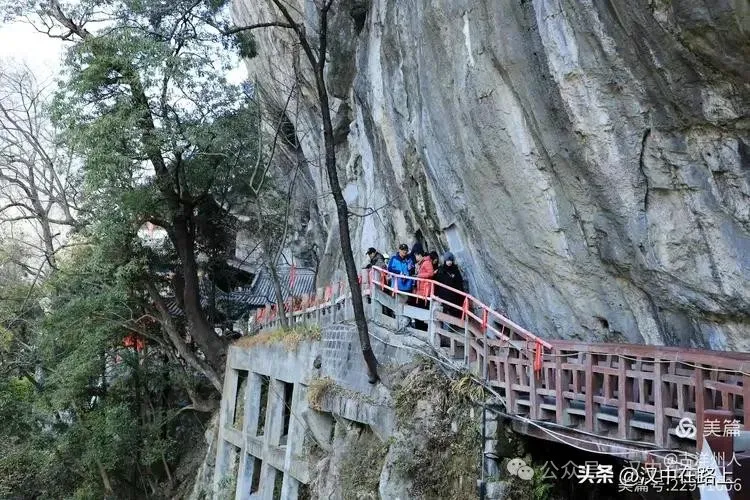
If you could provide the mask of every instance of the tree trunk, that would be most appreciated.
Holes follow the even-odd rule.
[[[38,222],[41,227],[41,236],[45,250],[45,257],[53,273],[56,269],[56,261],[53,235],[47,211],[43,207],[41,201],[42,197],[36,185],[34,169],[30,167],[28,170],[28,175],[29,189],[33,197],[30,201]]]
[[[268,268],[274,289],[277,311],[283,328],[288,328],[289,324],[288,318],[283,306],[283,293],[276,266],[279,254],[272,253],[268,248],[269,244],[268,240],[265,235],[261,234],[262,241],[260,242],[261,254],[262,259]],[[263,223],[262,212],[260,204],[256,201],[256,214],[258,227],[258,231],[262,231]],[[279,253],[283,250],[283,237],[280,246]],[[289,199],[286,203],[289,204]]]
[[[112,495],[113,493],[112,483],[111,482],[108,474],[100,460],[97,458],[95,458],[95,462],[97,466],[105,491],[108,495]]]
[[[319,31],[320,49],[317,64],[311,60],[316,73],[316,85],[321,106],[321,114],[323,125],[325,153],[325,164],[330,186],[336,206],[342,253],[350,290],[355,320],[364,358],[367,368],[370,383],[376,383],[379,379],[377,368],[377,361],[371,347],[361,290],[358,278],[358,271],[354,258],[351,243],[348,219],[349,215],[348,207],[339,182],[336,164],[334,136],[324,72],[326,55],[327,25],[328,8],[321,8],[319,14]]]
[[[174,220],[174,244],[179,255],[182,266],[182,273],[184,282],[183,299],[184,310],[187,320],[189,332],[205,355],[208,363],[217,374],[223,372],[226,349],[224,342],[216,334],[206,318],[200,302],[200,288],[197,265],[195,257],[195,243],[194,234],[190,227],[190,214],[178,214]],[[185,207],[183,212],[189,212],[189,208]]]
[[[135,363],[133,372],[134,408],[136,416],[135,429],[136,427],[134,458],[135,464],[140,464],[141,456],[142,439],[143,417],[143,413],[141,397],[141,377],[140,354],[136,348],[135,353]],[[131,472],[132,476],[131,481],[136,485],[138,480],[138,474],[134,468]]]
[[[218,392],[222,393],[222,383],[220,378],[216,371],[207,363],[198,358],[188,347],[171,318],[165,303],[152,283],[147,283],[146,287],[160,314],[162,326],[166,332],[169,339],[175,347],[179,355],[194,369],[204,374],[209,380]]]

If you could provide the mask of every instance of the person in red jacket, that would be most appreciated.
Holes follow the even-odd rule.
[[[426,280],[432,280],[435,272],[431,258],[420,249],[415,254],[417,265],[417,277]],[[430,295],[431,289],[431,281],[417,281],[416,290],[415,294],[423,298],[417,300],[417,305],[427,307],[428,303],[427,299]]]

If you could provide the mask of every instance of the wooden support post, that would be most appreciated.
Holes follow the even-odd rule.
[[[468,318],[464,318],[464,333],[465,349],[464,349],[467,368],[470,368],[471,359],[470,356],[471,351],[473,348],[471,343],[472,337],[471,333],[469,329]],[[478,352],[477,355],[478,358]]]
[[[515,347],[509,345],[504,365],[506,390],[506,398],[507,410],[509,414],[517,414],[516,401],[516,397],[512,386],[515,382],[515,378],[513,374],[515,370],[512,367],[510,361]]]
[[[480,328],[480,332],[482,340],[483,351],[482,358],[482,367],[481,365],[482,378],[486,381],[488,377],[488,353],[489,355],[487,330],[488,326],[488,310],[483,307],[482,310],[482,322]]]
[[[704,422],[710,422],[711,424],[705,436],[706,441],[717,460],[719,467],[725,467],[731,462],[734,451],[734,436],[727,435],[726,426],[734,420],[734,416],[733,411],[724,409],[707,409],[704,413]],[[695,437],[698,439],[703,439],[703,435]]]
[[[668,428],[666,416],[664,412],[665,404],[664,383],[662,379],[664,367],[659,359],[654,359],[653,370],[653,382],[654,418],[654,442],[658,447],[663,448],[667,447],[668,435]]]
[[[483,380],[487,381],[488,377],[488,346],[486,333],[482,338],[483,348],[482,360],[481,371]]]
[[[553,353],[555,357],[555,380],[556,414],[556,422],[561,425],[565,425],[564,405],[563,407],[564,400],[563,391],[568,390],[568,388],[563,386],[563,371],[562,364],[563,360],[560,351],[554,348]]]
[[[626,440],[629,432],[629,412],[627,405],[629,399],[629,395],[626,372],[627,374],[627,360],[624,356],[620,356],[618,364],[618,438]]]
[[[431,296],[429,300],[430,300],[429,310],[428,333],[428,337],[431,345],[437,349],[440,347],[439,342],[436,337],[437,337],[435,332],[436,328],[435,311],[436,313],[436,301],[434,300],[434,296]],[[466,353],[466,350],[463,351]]]
[[[321,296],[321,290],[320,287],[317,291],[316,295],[316,307],[315,311],[316,319],[316,324],[322,326],[321,317],[322,313],[320,305],[318,302],[317,298]]]
[[[585,355],[585,430],[589,432],[593,432],[594,407],[593,396],[593,357],[592,353],[588,352]]]
[[[696,447],[698,452],[701,451],[704,439],[704,422],[706,406],[705,401],[704,374],[701,365],[696,365],[694,368],[695,403],[696,424]]]
[[[610,376],[607,372],[603,376],[602,394],[605,399],[605,405],[610,403],[606,400],[612,399],[613,395],[612,394],[613,390],[610,384]],[[611,368],[611,363],[612,355],[605,355],[605,368]]]
[[[537,373],[534,369],[533,361],[526,359],[525,362],[525,367],[529,374],[529,390],[530,418],[533,420],[539,418],[539,411],[537,397]]]
[[[332,316],[331,324],[335,324],[337,320],[336,304],[337,292],[337,288],[335,285],[331,285],[331,300],[330,298],[331,306],[331,318]]]

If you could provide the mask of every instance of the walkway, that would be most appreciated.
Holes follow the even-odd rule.
[[[750,421],[750,405],[744,406],[745,397],[750,397],[750,354],[632,344],[587,343],[539,338],[470,295],[453,290],[463,297],[462,308],[445,302],[434,293],[441,284],[429,280],[431,292],[424,309],[407,305],[406,299],[416,295],[389,287],[388,271],[374,268],[360,277],[368,319],[394,330],[421,336],[449,358],[461,363],[502,397],[506,413],[521,423],[519,431],[549,439],[549,428],[587,444],[587,449],[638,459],[637,450],[654,453],[658,450],[682,450],[693,452],[702,447],[703,437],[712,431],[704,428],[704,421],[719,417],[737,422],[738,427]],[[292,323],[327,323],[352,319],[351,296],[345,282],[322,288],[315,297],[304,297],[292,307],[288,304]],[[263,328],[279,326],[280,322],[273,308],[258,311],[254,321]],[[697,432],[678,432],[680,421],[687,418],[696,423]],[[407,318],[421,322],[427,327],[422,331],[407,325]],[[457,317],[444,313],[451,308],[461,313]]]

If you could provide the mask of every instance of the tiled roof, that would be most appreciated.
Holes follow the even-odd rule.
[[[217,288],[215,292],[215,300],[217,309],[224,312],[232,318],[238,318],[250,309],[264,306],[269,303],[276,303],[276,298],[272,279],[267,268],[262,268],[250,288],[244,290],[227,293]],[[296,268],[295,273],[295,280],[290,291],[290,267],[278,268],[279,279],[282,289],[283,302],[287,300],[290,296],[299,297],[306,295],[311,295],[315,293],[315,270],[306,268]],[[200,285],[201,291],[201,306],[204,308],[208,307],[208,298],[211,292],[210,288],[211,284],[209,280],[202,280]],[[185,313],[180,309],[174,297],[164,298],[171,316],[181,316]]]
[[[172,316],[183,316],[183,311],[179,307],[175,298],[166,298],[165,302],[167,306],[169,314]]]
[[[268,303],[276,303],[276,297],[272,279],[267,268],[263,268],[259,273],[250,289],[226,294],[229,296],[229,300],[239,302],[251,306],[260,307],[264,306]],[[284,302],[292,296],[299,297],[305,295],[309,295],[315,293],[315,272],[313,269],[301,268],[297,268],[295,272],[295,280],[290,291],[290,268],[287,267],[278,269],[279,279],[282,289],[282,297]]]

